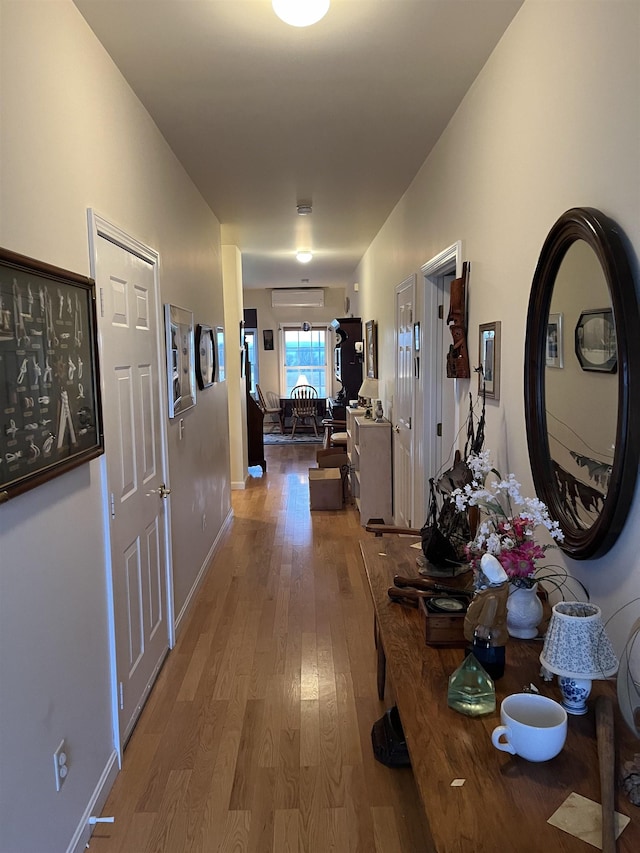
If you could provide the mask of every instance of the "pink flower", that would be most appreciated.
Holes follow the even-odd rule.
[[[553,545],[538,545],[533,538],[537,527],[545,527],[553,540],[560,541],[564,538],[557,522],[551,520],[546,506],[538,499],[523,498],[520,493],[520,486],[512,473],[505,479],[488,464],[488,451],[480,457],[470,457],[468,463],[473,472],[474,478],[473,482],[453,492],[457,508],[461,511],[473,506],[480,508],[480,519],[476,528],[474,539],[467,544],[465,551],[466,558],[476,574],[476,580],[482,577],[481,560],[484,554],[491,554],[499,561],[509,578],[518,586],[532,586],[535,582],[536,562],[545,557],[545,551]],[[485,480],[490,471],[497,477],[485,486]]]
[[[496,556],[510,578],[511,577],[529,577],[534,574],[536,567],[535,561],[544,557],[544,549],[532,540],[524,542],[509,550],[504,550]]]

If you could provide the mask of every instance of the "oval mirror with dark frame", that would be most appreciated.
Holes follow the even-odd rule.
[[[528,310],[525,349],[525,414],[529,455],[537,494],[547,505],[553,518],[558,521],[566,538],[560,547],[574,559],[596,558],[609,550],[622,530],[634,492],[638,468],[640,437],[640,319],[637,295],[622,233],[613,221],[593,208],[572,208],[560,217],[545,240],[533,279]]]

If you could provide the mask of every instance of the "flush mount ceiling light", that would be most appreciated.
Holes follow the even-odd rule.
[[[302,216],[306,215],[310,215],[312,212],[312,207],[311,203],[307,202],[297,204],[297,213]]]
[[[286,23],[292,26],[299,27],[306,27],[314,24],[321,20],[326,14],[330,5],[330,0],[272,0],[272,6],[274,11],[279,18]]]
[[[298,251],[296,254],[296,258],[299,262],[304,264],[309,263],[312,259],[313,255],[311,251]]]

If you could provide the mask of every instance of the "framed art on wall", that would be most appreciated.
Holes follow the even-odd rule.
[[[547,325],[546,336],[545,356],[546,366],[550,368],[564,368],[563,349],[563,317],[562,313],[550,313]]]
[[[366,322],[365,327],[365,369],[366,377],[371,378],[377,378],[377,325],[375,321],[371,320]]]
[[[217,355],[218,369],[218,381],[221,382],[225,381],[226,376],[225,365],[225,348],[224,329],[221,325],[216,328]]]
[[[165,326],[167,362],[169,417],[173,418],[196,404],[195,377],[195,356],[193,312],[170,304],[165,304]]]
[[[499,400],[500,392],[500,357],[501,335],[501,321],[493,321],[495,322],[479,325],[479,362],[480,366],[479,377],[479,390],[482,390],[483,379],[486,397],[492,399]]]
[[[606,308],[582,311],[575,329],[575,347],[576,355],[580,363],[582,370],[612,373],[616,372],[617,366],[617,340],[612,308]]]
[[[0,503],[104,453],[98,360],[94,281],[88,278],[0,248]]]
[[[196,328],[196,341],[195,346],[197,354],[196,363],[196,377],[198,386],[201,390],[214,384],[216,363],[214,341],[212,328],[207,325],[198,324]]]

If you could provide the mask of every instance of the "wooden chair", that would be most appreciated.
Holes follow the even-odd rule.
[[[346,449],[347,443],[346,421],[328,418],[322,419],[322,425],[324,429],[324,435],[323,446],[325,449],[336,448],[342,448]]]
[[[284,434],[284,412],[279,397],[275,392],[267,391],[265,395],[260,386],[256,385],[259,400],[259,404],[265,416],[270,416],[271,420],[268,422],[272,424],[271,432],[276,423],[279,423],[281,434]],[[273,421],[273,416],[277,416],[277,421]]]
[[[318,436],[316,417],[317,415],[318,393],[314,387],[309,385],[300,385],[293,388],[291,393],[292,407],[292,428],[291,437],[294,437],[298,420],[304,425],[310,420],[317,438]]]

